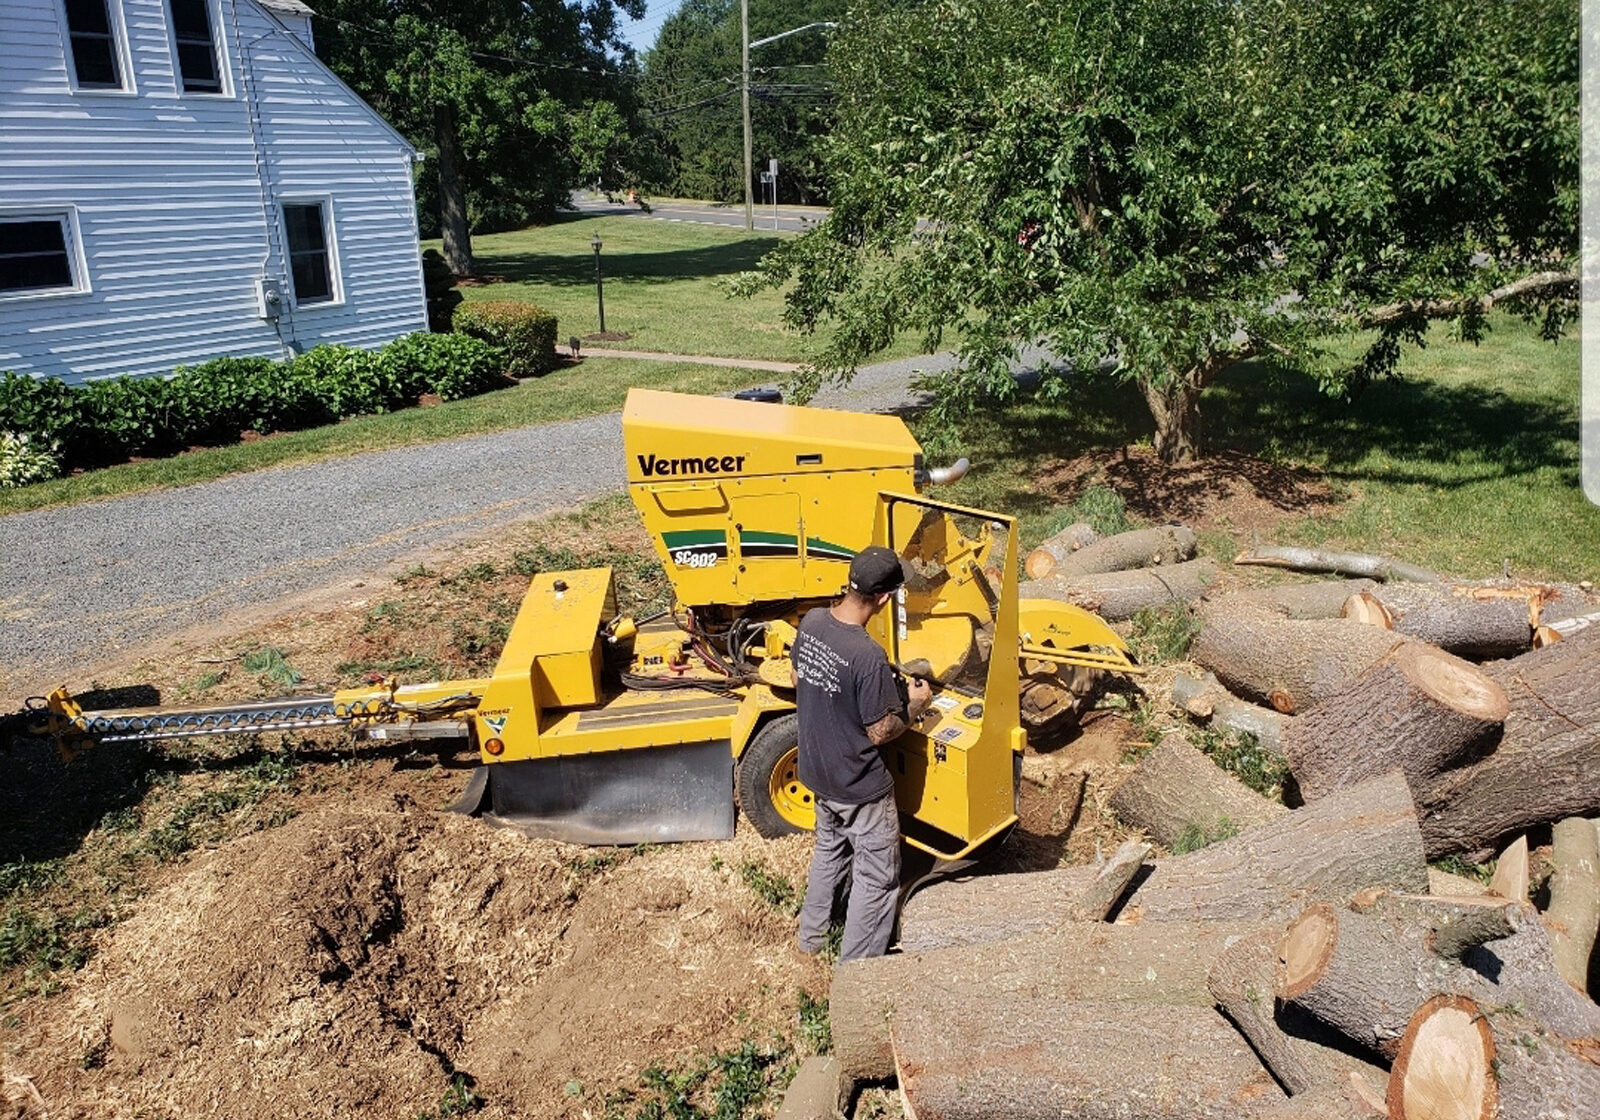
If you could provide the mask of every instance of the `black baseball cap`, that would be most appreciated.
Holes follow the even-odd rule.
[[[849,569],[849,588],[859,594],[869,596],[895,591],[907,580],[907,572],[900,558],[890,549],[879,546],[870,546],[854,556]]]

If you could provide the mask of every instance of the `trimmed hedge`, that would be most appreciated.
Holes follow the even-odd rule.
[[[104,465],[136,456],[159,456],[192,446],[233,443],[247,430],[263,433],[314,427],[348,417],[407,407],[428,392],[450,401],[508,386],[504,357],[494,345],[465,335],[420,333],[399,338],[378,352],[337,345],[320,346],[284,363],[264,358],[219,358],[191,367],[179,367],[171,377],[124,377],[98,380],[73,388],[58,380],[6,372],[0,379],[0,430],[28,437],[34,449],[59,448],[60,469]]]
[[[558,330],[558,318],[538,306],[514,301],[477,301],[460,304],[453,312],[453,329],[499,346],[505,356],[507,374],[514,377],[536,376],[554,369],[557,363],[555,348]]]

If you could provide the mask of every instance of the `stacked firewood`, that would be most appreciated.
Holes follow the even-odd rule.
[[[1600,1120],[1600,1022],[1595,945],[1600,919],[1600,774],[1600,626],[1585,591],[1498,581],[1452,585],[1414,567],[1317,554],[1311,562],[1364,579],[1295,584],[1205,599],[1192,658],[1204,671],[1174,683],[1174,705],[1198,719],[1248,731],[1287,766],[1290,807],[1250,790],[1177,735],[1167,737],[1109,797],[1112,812],[1174,855],[1150,859],[1151,843],[1133,840],[1096,866],[938,882],[911,896],[903,910],[901,954],[839,967],[830,997],[835,1051],[845,1077],[861,1082],[896,1077],[909,1117],[1118,1118],[1410,1118],[1414,1120]],[[1428,861],[1455,854],[1477,859],[1500,853],[1491,884],[1430,869]],[[1158,530],[1174,548],[1146,571],[1172,572],[1185,564],[1180,530]],[[1529,833],[1552,872],[1530,903]],[[1064,547],[1061,564],[1095,546]],[[1066,586],[1089,577],[1046,575]]]

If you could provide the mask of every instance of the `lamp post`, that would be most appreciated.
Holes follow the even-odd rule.
[[[596,288],[599,323],[599,333],[603,335],[606,331],[604,314],[603,289],[600,255],[603,243],[596,233],[591,240],[591,244],[595,257],[595,268]]]

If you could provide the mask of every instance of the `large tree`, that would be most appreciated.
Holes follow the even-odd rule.
[[[635,110],[637,86],[631,51],[618,35],[617,12],[642,17],[645,0],[321,0],[315,37],[320,55],[369,102],[427,155],[418,193],[424,232],[437,226],[451,270],[460,277],[472,274],[471,228],[505,228],[552,214],[579,182],[618,185],[627,174],[628,118]]]
[[[1470,338],[1495,303],[1543,313],[1553,335],[1575,296],[1578,189],[1578,7],[1568,0],[997,0],[930,0],[916,5],[859,9],[835,36],[830,61],[839,118],[828,150],[833,216],[767,259],[753,284],[788,284],[788,320],[803,330],[835,326],[808,384],[842,378],[904,328],[920,330],[929,349],[954,337],[966,361],[942,386],[946,406],[1014,392],[1007,365],[1022,343],[1043,343],[1065,361],[1043,379],[1044,394],[1109,359],[1142,390],[1155,422],[1155,448],[1169,462],[1197,454],[1201,395],[1223,369],[1257,355],[1309,370],[1330,334],[1376,331],[1360,363],[1324,376],[1332,390],[1356,392],[1367,379],[1393,372],[1403,343],[1420,340],[1429,319],[1452,318]]]

